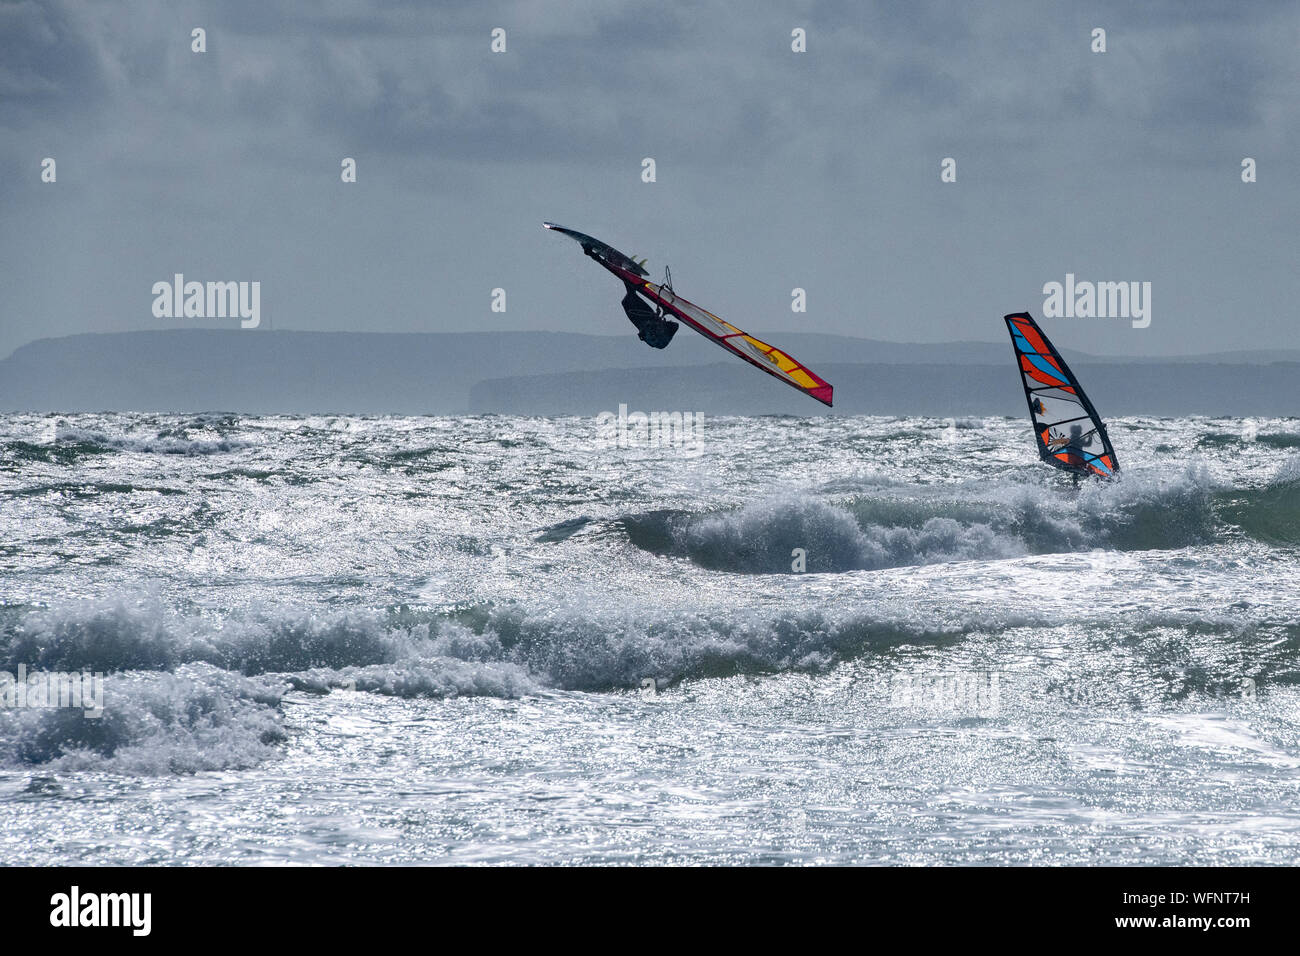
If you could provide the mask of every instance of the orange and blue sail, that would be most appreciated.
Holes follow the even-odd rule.
[[[632,321],[642,328],[642,338],[654,347],[663,347],[672,336],[672,329],[658,329],[659,339],[645,334],[653,326],[635,307],[636,296],[641,296],[733,354],[828,406],[832,405],[834,387],[787,353],[757,338],[676,294],[668,283],[659,284],[649,281],[643,264],[591,236],[547,222],[544,227],[568,236],[581,244],[585,253],[624,282],[628,292],[623,305]]]
[[[1110,478],[1119,472],[1118,461],[1103,422],[1067,364],[1030,315],[1022,312],[1004,316],[1016,355],[1040,457],[1054,466],[1073,473]]]

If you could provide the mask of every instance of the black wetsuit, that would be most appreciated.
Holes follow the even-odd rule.
[[[660,318],[637,294],[634,286],[625,282],[627,292],[621,303],[628,318],[639,330],[639,338],[653,348],[662,349],[668,345],[678,328],[678,323]]]

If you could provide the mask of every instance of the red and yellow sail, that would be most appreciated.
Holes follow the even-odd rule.
[[[545,222],[543,226],[569,236],[582,244],[585,253],[652,302],[693,329],[744,360],[828,406],[832,406],[833,386],[785,352],[753,336],[678,295],[671,289],[647,280],[644,268],[634,260],[604,243],[582,233]]]

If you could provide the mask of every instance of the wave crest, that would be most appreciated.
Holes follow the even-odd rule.
[[[1191,468],[1174,477],[1137,474],[1109,484],[1093,483],[1077,492],[1050,484],[959,485],[928,488],[887,487],[834,504],[806,496],[788,496],[755,503],[731,512],[700,515],[681,511],[659,511],[626,516],[620,521],[631,543],[644,550],[683,557],[710,569],[747,573],[790,573],[793,549],[804,549],[808,572],[842,572],[971,560],[996,560],[1032,554],[1072,552],[1103,548],[1142,550],[1185,547],[1211,540],[1218,531],[1211,478],[1203,470]]]

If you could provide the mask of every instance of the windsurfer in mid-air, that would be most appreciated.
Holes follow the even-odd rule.
[[[644,259],[639,261],[586,234],[547,222],[542,225],[578,242],[586,255],[620,280],[626,291],[621,303],[628,318],[638,330],[638,337],[649,346],[662,350],[672,340],[680,324],[688,326],[732,354],[827,406],[833,403],[833,387],[787,353],[770,345],[677,294],[673,288],[671,274],[666,267],[663,283],[650,282]]]
[[[629,319],[639,330],[638,338],[645,342],[652,348],[663,349],[669,344],[678,328],[678,323],[663,318],[653,310],[636,294],[635,287],[630,283],[625,281],[626,294],[622,300],[622,306]]]

